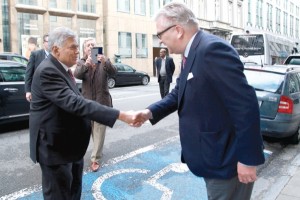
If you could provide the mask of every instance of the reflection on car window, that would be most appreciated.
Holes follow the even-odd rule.
[[[20,63],[28,65],[27,64],[28,62],[26,60],[19,57],[17,57],[13,56],[12,59],[12,60]]]
[[[296,75],[297,74],[291,74],[289,78],[289,82],[288,86],[289,88],[289,92],[290,94],[299,92],[300,91],[299,87],[299,83],[297,78]]]
[[[283,74],[279,74],[267,72],[260,71],[244,70],[244,73],[246,77],[249,84],[250,85],[255,88],[259,90],[269,91],[272,92],[276,92],[278,93],[281,88],[283,80],[284,80],[284,76]]]
[[[126,72],[133,72],[133,69],[130,67],[126,65],[124,65],[124,68]]]
[[[4,67],[6,68],[0,68],[0,72],[4,82],[8,82],[23,81],[25,80],[25,68],[19,67],[12,67],[8,68]]]

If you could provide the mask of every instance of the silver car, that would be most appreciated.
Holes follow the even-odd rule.
[[[264,66],[263,68],[257,67],[246,67],[244,71],[249,84],[255,88],[259,106],[260,106],[261,131],[262,135],[277,138],[282,138],[289,139],[289,143],[298,144],[299,140],[300,111],[300,68],[292,68],[285,66]]]

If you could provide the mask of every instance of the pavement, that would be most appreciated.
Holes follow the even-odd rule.
[[[300,166],[298,166],[298,168],[295,173],[290,176],[288,181],[286,185],[285,185],[276,199],[277,200],[300,200],[300,193],[299,189],[300,183]]]

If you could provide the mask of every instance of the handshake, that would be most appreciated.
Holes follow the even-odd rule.
[[[134,111],[120,111],[120,113],[118,119],[130,125],[131,126],[135,127],[139,127],[146,121],[152,118],[152,114],[150,110],[148,109],[144,109],[146,110]]]

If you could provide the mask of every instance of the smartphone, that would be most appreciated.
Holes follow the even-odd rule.
[[[98,54],[103,54],[103,48],[101,47],[93,47],[91,51],[91,56],[93,64],[94,63],[98,63],[98,62],[97,58]]]

